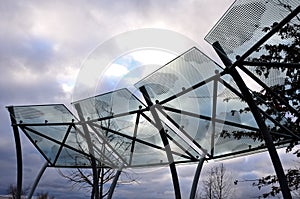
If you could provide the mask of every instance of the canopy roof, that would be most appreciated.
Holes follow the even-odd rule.
[[[13,106],[10,112],[16,123],[45,158],[51,166],[60,167],[90,167],[91,163],[90,158],[94,157],[97,161],[98,166],[119,167],[138,167],[169,164],[173,161],[177,163],[198,161],[200,157],[205,156],[210,159],[246,154],[259,151],[265,148],[262,136],[255,120],[239,88],[228,73],[220,66],[194,47],[135,84],[135,88],[142,89],[144,98],[137,97],[125,88],[82,100],[73,103],[77,111],[79,120],[62,104],[22,106]],[[287,114],[282,114],[281,107],[286,107],[290,113],[297,115],[296,104],[285,102],[271,87],[284,85],[287,77],[287,67],[299,68],[299,62],[294,65],[286,65],[286,69],[281,67],[286,63],[271,63],[273,68],[269,69],[267,75],[262,75],[257,72],[257,67],[266,63],[250,62],[259,58],[267,51],[260,46],[267,44],[272,45],[287,44],[294,41],[288,39],[284,40],[274,33],[261,43],[268,31],[276,26],[282,19],[290,14],[299,4],[298,0],[289,1],[289,6],[280,5],[278,1],[254,0],[240,0],[235,2],[208,34],[205,38],[210,44],[219,43],[232,61],[237,55],[241,55],[243,59],[237,60],[241,64],[232,63],[245,73],[243,77],[247,79],[247,85],[252,88],[251,93],[275,141],[276,146],[283,146],[291,140],[295,138],[299,140],[299,136],[289,124],[294,118]],[[261,97],[267,91],[276,99],[276,103],[273,107]],[[290,19],[290,23],[299,22],[299,16]],[[163,141],[162,136],[166,136],[167,142]],[[267,113],[271,108],[273,113]],[[154,109],[158,116],[152,113]]]
[[[264,149],[263,141],[246,136],[236,139],[237,134],[260,134],[259,130],[251,112],[240,111],[248,107],[234,82],[229,75],[220,75],[218,71],[222,71],[221,67],[207,57],[196,48],[192,48],[174,60],[135,84],[137,88],[144,86],[155,105],[167,136],[172,153],[174,163],[193,162],[206,155],[209,159],[246,154]],[[138,167],[169,164],[165,147],[161,139],[158,128],[149,108],[126,88],[78,101],[73,103],[78,112],[80,120],[75,117],[63,104],[21,106],[13,106],[13,113],[18,125],[50,164],[56,167],[90,167],[90,156],[95,157],[98,162],[98,166],[119,167]],[[289,139],[281,139],[276,143],[279,147],[286,143]],[[276,126],[273,122],[268,121],[270,128]]]

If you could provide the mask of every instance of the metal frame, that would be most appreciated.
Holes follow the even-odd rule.
[[[93,146],[91,138],[89,133],[88,128],[86,123],[84,123],[85,120],[83,116],[81,108],[79,104],[75,104],[75,107],[78,113],[78,114],[80,121],[83,121],[82,125],[85,136],[87,139],[89,151],[91,157],[90,162],[91,160],[91,164],[93,176],[93,185],[92,194],[91,198],[99,199],[98,184],[99,186],[98,176],[98,172],[96,160],[93,148],[92,146]]]
[[[190,193],[190,199],[195,199],[196,194],[198,185],[198,183],[200,176],[201,172],[205,159],[205,157],[201,157],[198,163],[195,173],[193,180],[193,181]]]
[[[292,199],[292,197],[288,185],[287,179],[284,172],[280,159],[276,150],[273,140],[269,131],[264,121],[259,109],[256,104],[253,98],[241,76],[233,66],[234,66],[218,42],[216,42],[212,45],[226,67],[226,72],[230,74],[233,78],[237,84],[241,91],[255,119],[264,138],[264,140],[274,167],[281,188],[282,194],[285,199]]]
[[[74,104],[79,116],[80,122],[76,123],[56,123],[34,124],[17,124],[14,113],[13,106],[6,107],[9,111],[14,135],[17,160],[17,199],[20,199],[22,188],[22,154],[20,137],[18,127],[22,130],[47,161],[39,173],[30,192],[29,197],[31,197],[43,173],[47,167],[55,167],[60,154],[64,147],[79,153],[91,160],[91,165],[86,166],[92,168],[94,177],[93,197],[97,198],[97,162],[88,129],[89,126],[116,155],[124,163],[117,173],[109,192],[109,198],[112,197],[119,176],[123,168],[132,167],[132,156],[136,143],[140,143],[163,151],[167,154],[168,163],[155,163],[147,166],[169,164],[176,199],[180,199],[181,197],[179,182],[176,167],[176,163],[193,162],[198,162],[190,194],[190,199],[195,197],[196,190],[202,167],[205,159],[210,159],[221,158],[255,151],[266,148],[262,146],[218,156],[214,156],[214,136],[216,129],[216,124],[221,123],[232,126],[249,130],[260,131],[263,135],[264,140],[278,178],[284,198],[291,198],[286,178],[278,155],[275,146],[282,144],[288,143],[288,139],[293,139],[300,140],[300,137],[282,125],[262,110],[257,106],[250,91],[236,69],[237,66],[261,86],[269,92],[278,100],[286,106],[291,112],[300,118],[300,113],[296,110],[287,102],[274,92],[262,81],[247,69],[243,65],[254,66],[263,66],[270,67],[274,66],[287,67],[300,67],[300,64],[280,63],[253,62],[245,61],[250,55],[300,12],[300,6],[299,6],[287,16],[266,34],[233,63],[227,56],[221,46],[216,41],[213,45],[214,48],[226,67],[223,72],[216,71],[215,75],[159,102],[153,103],[150,98],[145,87],[143,86],[139,88],[147,104],[146,108],[141,107],[137,110],[127,112],[87,121],[83,118],[81,108],[79,104]],[[257,128],[229,121],[217,119],[216,113],[217,99],[217,91],[218,83],[221,83],[239,97],[246,101],[259,127]],[[211,82],[213,82],[213,94],[212,98],[213,102],[211,117],[206,116],[170,107],[166,103]],[[211,150],[209,154],[174,120],[170,117],[166,111],[177,113],[204,120],[211,121],[213,134],[211,140]],[[169,120],[188,140],[194,144],[193,150],[199,150],[203,152],[203,156],[197,159],[188,151],[183,154],[171,150],[170,141],[182,149],[184,148],[180,143],[175,141],[167,133],[159,116],[159,113]],[[103,138],[96,128],[99,128],[130,140],[132,145],[130,149],[131,155],[128,162]],[[122,117],[129,115],[136,115],[134,132],[132,137],[98,124],[96,122]],[[164,146],[164,148],[137,138],[137,134],[140,117],[143,117],[158,130]],[[77,131],[82,135],[86,135],[89,148],[89,154],[86,153],[66,144],[66,141],[72,128],[80,124],[83,128],[83,132]],[[33,133],[59,145],[59,150],[53,162],[48,158],[34,141],[29,136],[29,132]],[[66,133],[62,141],[58,141],[31,128],[31,126],[56,126],[59,125],[64,125],[68,126]],[[283,129],[287,135],[269,131],[262,117],[267,118],[275,124]],[[226,74],[231,75],[239,88],[241,93],[220,78]],[[277,143],[273,142],[271,134],[286,137],[285,141]],[[187,160],[175,161],[172,155],[177,155],[185,158]],[[144,112],[149,110],[155,120],[153,122]],[[75,165],[73,168],[84,167]],[[109,161],[113,165],[114,161]]]
[[[263,147],[258,147],[247,150],[232,153],[219,156],[214,156],[209,154],[196,142],[189,135],[183,128],[165,112],[168,111],[185,115],[196,118],[213,122],[214,124],[221,123],[232,126],[249,130],[258,131],[259,129],[257,128],[229,121],[217,119],[216,116],[216,112],[217,84],[220,83],[222,84],[239,97],[245,100],[245,96],[231,86],[225,81],[219,78],[227,73],[221,72],[219,74],[217,70],[215,75],[194,85],[161,102],[153,103],[144,88],[140,88],[148,105],[146,108],[137,110],[97,119],[86,121],[80,116],[81,121],[76,123],[54,123],[32,124],[16,124],[16,120],[12,126],[21,128],[44,157],[47,159],[47,156],[44,154],[26,132],[29,131],[60,145],[60,147],[53,163],[49,160],[49,166],[56,167],[56,163],[63,146],[78,152],[90,158],[95,156],[92,154],[87,154],[70,146],[65,143],[71,129],[77,125],[84,126],[89,126],[101,137],[100,133],[97,133],[95,127],[103,129],[120,136],[122,136],[132,141],[132,143],[138,142],[145,145],[165,151],[168,157],[170,164],[169,164],[173,182],[176,198],[181,198],[178,178],[176,168],[176,163],[194,162],[198,162],[198,166],[194,178],[190,198],[194,198],[195,194],[196,188],[205,157],[196,160],[192,155],[187,152],[188,157],[171,150],[169,146],[168,139],[175,143],[178,147],[182,148],[180,144],[171,139],[170,135],[166,134],[161,123],[158,113],[159,112],[165,117],[180,131],[200,150],[210,159],[221,158],[227,157],[231,155],[238,155],[241,153],[247,153],[265,148]],[[206,84],[213,81],[213,113],[212,117],[197,114],[163,105],[164,104]],[[134,129],[134,136],[132,137],[121,133],[95,123],[100,121],[126,116],[132,114],[136,114],[136,125]],[[160,136],[168,142],[164,142],[165,148],[160,147],[139,139],[136,136],[138,127],[139,119],[142,115],[149,123],[157,128],[160,132]],[[30,128],[30,126],[58,126],[60,125],[64,125],[68,126],[66,133],[62,141],[58,141],[52,138],[42,134],[35,130]],[[188,161],[174,161],[172,154],[173,155],[178,155],[186,158]],[[150,110],[155,121],[153,121],[143,112]],[[85,135],[88,130],[83,128],[84,133],[77,129],[80,134]],[[79,104],[76,108],[79,114],[82,115],[80,109]],[[111,197],[115,188],[111,188],[110,192]],[[94,166],[86,166],[88,167],[97,168],[97,167],[94,161]],[[130,160],[128,166],[124,165],[124,168],[131,166]],[[134,149],[134,143],[131,148],[131,153]],[[213,139],[211,144],[213,152]],[[122,171],[118,171],[118,176]],[[163,165],[161,164],[151,164],[154,165]],[[76,165],[72,168],[78,168]],[[117,177],[116,180],[112,185],[117,182]],[[109,147],[113,150],[113,146]],[[9,109],[12,110],[13,106]],[[264,112],[259,109],[260,112]]]
[[[101,137],[100,133],[97,133],[95,127],[103,129],[120,136],[122,136],[132,141],[131,152],[134,150],[134,143],[137,142],[165,151],[168,157],[170,164],[169,164],[173,182],[176,198],[181,198],[178,178],[176,168],[176,163],[193,162],[198,162],[198,166],[194,178],[190,198],[194,198],[195,194],[196,188],[205,157],[196,160],[192,155],[187,152],[188,157],[171,150],[169,146],[168,139],[175,143],[178,147],[182,148],[180,144],[171,139],[170,135],[166,134],[158,114],[159,111],[165,117],[180,131],[200,150],[210,159],[227,157],[231,155],[238,155],[241,153],[246,153],[265,148],[263,147],[258,147],[247,150],[232,153],[219,156],[214,156],[209,154],[196,142],[189,135],[183,128],[165,112],[168,111],[185,115],[196,118],[213,122],[215,127],[215,123],[221,123],[232,126],[249,130],[258,131],[259,129],[257,128],[229,121],[217,119],[216,116],[216,112],[217,84],[220,83],[222,84],[239,97],[245,100],[245,94],[236,90],[225,81],[219,78],[227,73],[223,72],[219,73],[216,70],[216,75],[194,85],[161,102],[157,102],[154,105],[144,88],[140,88],[148,105],[146,108],[137,110],[97,119],[86,121],[80,116],[81,121],[76,123],[54,123],[32,124],[24,124],[22,123],[18,124],[14,121],[13,125],[16,129],[21,128],[29,138],[34,145],[39,149],[39,148],[26,132],[29,131],[60,145],[60,147],[53,163],[49,160],[49,166],[56,167],[56,163],[63,146],[78,152],[90,158],[95,156],[92,154],[87,154],[70,146],[65,143],[71,129],[77,125],[85,127],[82,132],[78,129],[77,129],[80,134],[84,135],[88,132],[87,125],[89,126]],[[206,84],[213,81],[213,115],[210,117],[166,106],[164,104]],[[134,129],[134,135],[133,137],[125,135],[119,132],[100,125],[95,122],[126,116],[132,114],[136,114],[136,125]],[[138,127],[139,119],[142,115],[149,123],[157,128],[160,132],[161,138],[166,140],[164,141],[165,148],[160,147],[139,139],[136,136]],[[30,128],[30,126],[58,126],[60,125],[64,125],[68,126],[66,133],[62,141],[58,141],[52,138],[42,134],[35,130]],[[173,155],[178,155],[186,158],[186,161],[174,161],[172,154]],[[150,111],[154,119],[154,122],[143,112]],[[82,115],[80,109],[79,104],[76,108],[79,114]],[[111,197],[115,188],[111,188],[110,192]],[[40,153],[47,159],[47,157],[40,149]],[[211,144],[213,152],[214,143],[213,139]],[[124,168],[131,166],[130,160],[128,166],[124,165]],[[93,168],[97,168],[95,161]],[[263,113],[263,110],[258,109],[259,112]],[[8,110],[13,111],[13,106]],[[72,168],[78,168],[76,165]],[[117,177],[116,180],[112,185],[117,182]],[[121,171],[116,174],[120,175]],[[267,118],[269,116],[264,113]],[[291,136],[293,132],[289,132]],[[111,145],[110,149],[114,149]]]
[[[157,129],[158,129],[165,148],[166,149],[166,153],[169,163],[170,170],[172,177],[173,185],[175,193],[175,198],[177,199],[181,199],[181,196],[179,182],[176,168],[173,157],[171,153],[171,149],[167,138],[166,133],[160,119],[155,107],[149,96],[145,87],[141,87],[140,90],[141,91],[153,117],[156,124]]]
[[[270,133],[267,128],[262,116],[263,115],[268,118],[273,122],[277,123],[273,120],[256,105],[252,95],[250,93],[248,88],[238,72],[237,73],[236,67],[240,68],[243,71],[248,75],[271,94],[275,98],[285,105],[290,111],[298,117],[300,116],[298,112],[287,102],[275,93],[263,82],[253,74],[242,65],[257,66],[263,66],[270,67],[272,66],[279,67],[279,66],[288,68],[291,67],[299,67],[299,64],[279,63],[273,63],[253,62],[245,61],[249,56],[261,46],[270,38],[276,33],[293,18],[300,12],[300,6],[297,6],[293,11],[277,24],[266,34],[241,56],[237,56],[237,60],[233,64],[228,57],[220,44],[216,40],[212,45],[226,67],[223,73],[227,73],[231,75],[237,84],[241,91],[251,111],[254,116],[257,123],[262,133],[274,167],[276,173],[278,178],[282,193],[284,198],[291,198],[291,194],[288,185],[287,180],[282,167],[281,162],[278,155],[276,150]],[[285,128],[283,128],[290,136],[299,141],[299,136]]]

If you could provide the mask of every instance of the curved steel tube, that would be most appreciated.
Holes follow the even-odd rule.
[[[197,188],[198,183],[200,176],[200,175],[203,165],[205,158],[206,157],[201,157],[201,159],[199,161],[194,177],[192,186],[190,194],[190,199],[195,199]]]
[[[116,173],[113,181],[109,190],[109,193],[107,199],[112,199],[113,194],[116,186],[117,184],[117,182],[122,171],[123,166],[119,168]]]
[[[285,176],[281,161],[275,147],[272,137],[260,112],[247,86],[242,78],[232,63],[219,43],[220,42],[215,42],[212,46],[223,62],[226,67],[227,71],[232,77],[238,86],[245,100],[249,107],[262,134],[272,162],[275,171],[280,185],[282,194],[285,199],[292,199],[286,176]],[[300,5],[298,8],[300,9]]]
[[[86,123],[82,123],[82,127],[85,134],[88,145],[89,152],[91,156],[90,158],[92,168],[93,178],[93,184],[91,198],[99,199],[99,191],[98,186],[99,188],[98,172],[96,160],[94,153],[93,145],[92,142],[87,125]],[[84,122],[85,120],[85,118],[83,116],[82,110],[80,106],[80,104],[75,104],[75,108],[78,113],[78,114],[80,121]]]
[[[48,165],[48,162],[46,161],[41,169],[38,174],[38,175],[35,180],[33,185],[32,186],[32,187],[27,197],[27,199],[31,199],[36,188],[40,180],[46,169]]]
[[[161,138],[166,151],[167,158],[169,162],[169,165],[172,178],[175,195],[175,198],[177,199],[181,199],[181,196],[179,182],[176,167],[171,151],[171,149],[167,138],[166,133],[163,127],[163,125],[156,110],[156,108],[153,104],[148,93],[147,92],[146,88],[143,86],[139,88],[141,92],[142,93],[145,100],[150,109],[150,111],[154,119],[156,128],[159,130],[160,136]]]
[[[17,122],[16,122],[14,113],[13,108],[12,106],[8,107],[7,108],[10,113],[10,117],[14,135],[15,144],[16,148],[17,166],[17,186],[16,195],[16,199],[20,199],[22,194],[22,179],[23,175],[22,170],[23,172],[22,154],[21,144],[19,132],[17,125]]]

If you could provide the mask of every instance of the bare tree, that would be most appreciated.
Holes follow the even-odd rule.
[[[211,168],[210,169],[207,174],[207,178],[202,181],[203,186],[200,193],[199,191],[197,195],[196,197],[199,199],[223,199],[230,198],[233,194],[233,189],[232,187],[233,183],[233,179],[231,178],[223,164],[219,165]]]
[[[7,194],[8,194],[12,196],[12,199],[18,198],[17,197],[17,187],[15,185],[11,184],[10,184],[7,190]],[[21,191],[21,195],[25,195],[27,193],[28,189],[28,188],[25,190],[22,189]]]
[[[97,168],[90,169],[86,168],[77,168],[64,173],[60,170],[58,170],[58,173],[65,178],[75,186],[81,189],[85,189],[90,192],[91,190],[91,198],[102,198],[106,197],[109,193],[110,188],[109,183],[113,180],[116,175],[117,169],[109,167],[102,162],[97,164]],[[103,154],[106,154],[106,146],[105,142],[108,142],[114,149],[118,149],[118,151],[124,151],[124,153],[129,150],[131,145],[123,139],[108,131],[107,129],[111,129],[115,131],[121,131],[120,127],[116,124],[114,120],[110,119],[99,122],[99,127],[97,127],[98,134],[101,134],[102,138],[100,139],[105,139],[100,149]],[[99,110],[105,111],[105,115],[114,115],[109,105],[104,102],[100,101],[96,101],[96,109],[99,116],[101,119],[101,114]],[[124,183],[128,184],[136,181],[136,178],[132,175],[123,171],[121,177],[117,184]],[[122,130],[126,128],[130,127],[131,123],[126,126],[122,126]],[[78,146],[81,147],[81,144],[79,140],[77,140]],[[95,182],[97,188],[95,191]],[[91,165],[93,165],[91,157]],[[84,150],[82,147],[81,149],[83,152]],[[104,129],[100,127],[105,127]]]
[[[49,196],[48,192],[42,192],[37,194],[37,199],[54,199],[54,196]]]

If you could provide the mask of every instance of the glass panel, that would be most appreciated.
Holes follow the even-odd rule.
[[[67,145],[82,151],[87,152],[88,152],[86,140],[86,138],[77,130],[72,127],[65,143]],[[76,128],[79,128],[79,125],[76,125]]]
[[[279,22],[286,16],[290,13],[289,7],[285,7],[276,1],[256,0],[236,0],[223,16],[217,23],[210,31],[204,39],[211,44],[217,41],[221,44],[222,47],[231,59],[234,60],[237,54],[238,56],[243,54],[260,39],[267,33],[262,31],[265,27],[269,27],[275,22]],[[286,3],[291,6],[291,9],[295,9],[299,4],[299,0],[293,0],[289,1],[282,1]]]
[[[124,157],[120,154],[118,152],[116,149],[109,147],[111,146],[104,145],[104,148],[102,148],[102,159],[104,156],[105,160],[103,160],[109,164],[107,165],[109,165],[114,168],[118,168],[123,165],[124,166],[128,165],[127,164],[128,158],[129,160],[128,156]]]
[[[164,150],[160,150],[143,144],[136,142],[135,144],[133,156],[132,161],[132,165],[137,166],[145,166],[153,164],[166,164],[168,163],[168,159],[167,158],[166,153]]]
[[[50,125],[52,126],[28,126],[32,129],[44,135],[52,138],[56,140],[61,142],[66,134],[67,131],[69,127],[69,125],[64,125],[54,126]]]
[[[93,148],[93,145],[96,145],[101,148],[102,144],[97,137],[96,139],[92,131],[89,131],[89,136],[88,137],[87,137],[83,130],[81,125],[76,125],[76,129],[72,128],[69,134],[65,143],[65,144],[82,152],[88,155],[89,154],[94,154],[95,156],[95,158],[100,158],[96,156],[95,151]],[[90,143],[88,140],[88,138],[89,137],[90,139]],[[92,145],[89,148],[89,143]]]
[[[143,104],[127,89],[122,89],[113,92],[107,93],[94,97],[86,99],[76,102],[73,103],[74,105],[79,104],[82,110],[83,117],[86,119],[96,119],[114,115],[122,113],[126,113],[130,111],[138,110],[139,106],[143,106]]]
[[[192,48],[187,52],[183,54],[177,58],[173,61],[167,64],[145,78],[136,83],[134,87],[139,88],[144,85],[152,101],[158,100],[161,101],[167,99],[167,98],[177,94],[183,90],[189,88],[198,83],[205,80],[211,76],[215,75],[215,70],[221,70],[221,68],[196,48]]]
[[[246,129],[234,127],[226,125],[217,125],[216,128],[215,141],[214,156],[225,155],[236,152],[241,152],[256,148],[257,147],[262,146],[264,142],[263,141],[256,138],[253,139],[252,136],[257,134],[260,135],[260,132],[256,131],[246,130]]]
[[[163,127],[169,137],[168,138],[169,144],[171,148],[172,151],[175,152],[179,153],[178,155],[174,154],[173,153],[174,160],[175,162],[181,160],[187,160],[187,158],[180,157],[180,154],[187,156],[196,158],[200,156],[198,152],[193,149],[189,144],[189,143],[193,142],[180,136],[181,136],[178,129],[173,125],[164,117],[159,113],[161,121],[163,125]],[[154,142],[155,145],[165,148],[162,142],[162,140],[159,131],[156,127],[152,126],[154,127],[154,131],[152,132],[156,133],[151,135],[153,136],[142,139],[144,140],[151,143],[150,138],[152,138]],[[153,122],[154,120],[152,116],[150,112],[147,115]]]
[[[211,121],[209,120],[203,120],[198,118],[185,115],[167,111],[166,113],[180,126],[183,127],[184,131],[195,141],[200,145],[200,147],[209,151],[210,149],[210,136],[209,126],[211,125]],[[199,154],[194,154],[194,157],[199,156]],[[187,147],[188,150],[191,147]],[[170,136],[174,136],[173,134]]]
[[[134,132],[136,116],[136,114],[131,114],[133,115],[122,116],[124,117],[113,118],[96,122],[94,123],[102,127],[110,129],[114,131],[116,131],[122,134],[127,135],[132,137]],[[102,133],[105,130],[101,130]]]
[[[193,90],[183,95],[179,96],[175,99],[170,101],[163,105],[169,107],[174,108],[185,111],[201,115],[210,116],[212,115],[212,107],[213,87],[213,82],[209,82],[204,85]]]
[[[76,131],[72,130],[69,135],[68,140],[67,138],[66,144],[75,148],[87,154],[92,154],[97,160],[103,164],[108,165],[106,166],[116,167],[115,163],[119,164],[119,160],[116,159],[116,156],[114,156],[112,151],[110,147],[106,145],[101,136],[99,136],[99,133],[98,128],[96,133],[92,128],[88,126],[88,134],[86,135],[81,125],[76,125]]]
[[[125,161],[124,164],[128,164],[129,162],[131,146],[132,140],[127,138],[125,138],[121,136],[116,135],[110,132],[108,136],[110,137],[108,141],[109,141],[109,143],[114,149],[117,152],[118,156],[118,157],[122,157],[123,160],[121,161]]]
[[[246,68],[263,82],[269,87],[275,86],[278,85],[284,85],[285,83],[286,74],[287,70],[283,69],[283,70],[275,68],[270,68],[268,71],[267,69],[263,67],[249,66],[245,66]],[[273,65],[276,66],[276,65],[277,64]]]
[[[256,121],[248,107],[249,107],[247,103],[244,101],[237,95],[231,90],[223,85],[220,82],[218,88],[220,92],[217,97],[217,101],[216,118],[222,120],[244,125],[255,128],[258,128]],[[234,81],[230,78],[228,79],[227,75],[221,78],[226,82],[231,85],[236,92],[241,93]]]
[[[101,128],[97,127],[94,128],[97,130],[97,135],[99,135],[100,134],[102,138],[105,139],[106,143],[107,143],[111,146],[109,146],[106,144],[103,145],[103,148],[101,148],[101,152],[102,151],[106,150],[104,149],[105,147],[110,149],[114,154],[115,152],[115,156],[124,160],[119,160],[121,161],[125,161],[124,164],[128,163],[130,154],[131,144],[132,140],[125,137]]]
[[[179,154],[175,154],[173,153],[173,157],[174,161],[190,160],[193,157],[193,158],[198,159],[199,156],[200,158],[200,154],[191,147],[188,143],[190,143],[193,141],[189,141],[187,138],[187,141],[180,137],[169,127],[165,124],[164,123],[164,128],[166,132],[171,138],[167,139],[169,140],[169,144],[172,151],[173,152],[175,152],[179,153]],[[190,158],[183,157],[179,155],[180,154],[181,154],[189,157]]]
[[[137,139],[139,139],[154,145],[161,147],[163,147],[163,144],[158,130],[154,125],[144,118],[145,117],[141,115],[140,118],[137,131]],[[147,116],[153,121],[154,121],[153,117],[152,117],[150,112],[145,112],[146,116]]]
[[[16,120],[19,124],[21,120],[23,124],[32,123],[45,123],[46,120],[49,123],[57,123],[72,122],[75,118],[71,113],[64,105],[60,104],[55,104],[57,105],[43,105],[23,106],[15,106],[13,107]]]
[[[27,134],[34,143],[43,153],[48,159],[52,163],[53,163],[57,155],[58,151],[60,147],[60,145],[47,139],[40,136],[28,130],[26,130],[26,132]]]
[[[268,119],[266,119],[265,122],[270,131],[271,132],[274,143],[282,143],[286,142],[289,143],[294,142],[292,141],[296,139],[294,137],[284,136],[285,135],[291,135],[290,132],[292,132],[295,134],[296,134],[293,128],[290,123],[294,123],[292,122],[287,123],[283,122],[278,122],[283,126],[287,128],[282,128],[282,127],[276,124]],[[288,129],[289,131],[285,130]]]
[[[55,165],[56,166],[61,166],[65,167],[72,166],[80,167],[81,166],[86,167],[90,167],[91,165],[91,163],[88,157],[83,155],[83,154],[77,152],[67,148],[63,147],[63,148]]]
[[[291,129],[291,131],[295,130],[296,129],[292,127],[295,126],[296,128],[297,124],[293,122],[295,122],[297,118],[291,114],[284,110],[285,105],[283,105],[275,99],[272,98],[267,101],[262,100],[258,93],[253,93],[254,96],[257,104],[260,109],[264,111],[264,113],[265,113],[275,120],[280,124],[286,126],[286,127]],[[276,124],[270,124],[274,122],[270,121],[268,123],[269,126],[273,126]]]

